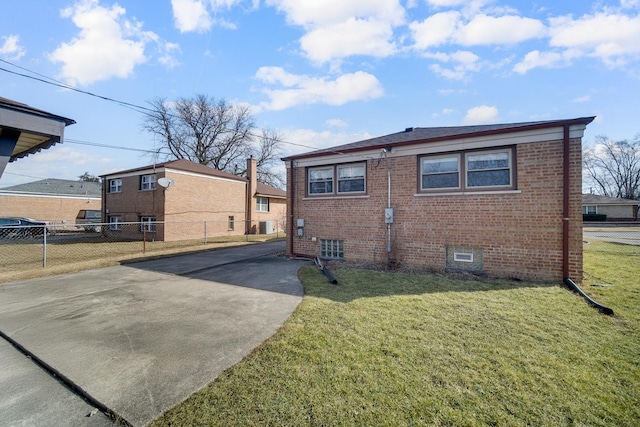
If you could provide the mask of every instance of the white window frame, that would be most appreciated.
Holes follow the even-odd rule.
[[[120,178],[109,179],[109,193],[121,193],[122,191],[122,179]]]
[[[121,231],[122,229],[121,220],[121,216],[117,215],[115,216],[109,216],[109,230],[114,231]]]
[[[461,188],[461,177],[462,173],[461,168],[461,158],[460,153],[449,153],[451,154],[446,154],[430,156],[422,156],[420,159],[420,188],[422,191],[445,190],[451,190],[449,191],[458,190]],[[423,177],[426,175],[439,175],[450,174],[453,173],[458,173],[458,182],[457,186],[445,187],[423,187]],[[445,171],[437,173],[424,173],[424,160],[439,160],[450,159],[455,158],[457,162],[457,171]]]
[[[473,151],[464,153],[465,177],[465,188],[468,189],[504,188],[513,188],[514,184],[513,150],[510,147],[505,149],[497,149],[491,150]],[[509,184],[498,184],[469,186],[469,173],[481,171],[497,171],[503,170],[507,169],[509,174]],[[470,157],[481,155],[501,154],[506,152],[507,156],[508,165],[506,168],[502,167],[491,168],[470,170],[468,166]]]
[[[449,191],[453,192],[462,191],[502,191],[516,188],[516,183],[515,148],[511,146],[507,147],[482,150],[465,151],[431,155],[425,155],[419,156],[419,166],[418,187],[421,192],[444,192]],[[469,172],[468,165],[469,157],[477,155],[506,153],[508,157],[508,168],[479,169],[471,170],[471,172],[498,170],[509,169],[509,185],[501,184],[479,186],[468,186],[468,176]],[[424,165],[424,160],[453,158],[454,157],[458,158],[458,187],[427,187],[423,187]],[[453,173],[448,170],[441,173]]]
[[[142,175],[140,181],[140,190],[144,191],[148,191],[156,189],[156,178],[155,174],[145,174],[147,175]]]
[[[256,211],[259,212],[269,212],[269,198],[267,197],[262,197],[258,196],[257,198],[256,196]]]
[[[583,214],[588,215],[597,215],[597,206],[595,205],[584,205],[583,208]],[[590,208],[593,208],[593,210],[591,213]]]
[[[334,166],[323,166],[321,167],[315,167],[307,169],[307,191],[309,195],[320,196],[330,194],[334,194],[335,190],[335,184],[334,186],[335,177]],[[314,171],[319,171],[324,170],[330,171],[330,178],[321,179],[312,181],[311,176]],[[321,182],[325,183],[325,190],[328,183],[329,183],[331,187],[331,191],[327,191],[317,192],[312,191],[312,184],[315,183],[321,183]]]
[[[367,166],[366,162],[361,162],[359,163],[350,163],[333,165],[327,166],[311,167],[307,169],[307,193],[309,196],[316,197],[336,195],[349,195],[366,194],[367,186]],[[363,190],[351,191],[340,191],[340,183],[348,180],[362,180],[363,184]],[[340,171],[343,170],[355,167],[361,167],[363,172],[363,176],[345,177],[340,178]],[[321,182],[330,183],[331,191],[317,192],[312,192],[312,184]],[[319,170],[330,171],[330,178],[312,181],[311,178],[312,173]]]
[[[356,163],[354,164],[344,164],[336,166],[336,184],[335,191],[339,194],[343,194],[366,193],[366,163]],[[340,183],[346,181],[359,181],[362,180],[363,188],[362,190],[350,191],[340,191]],[[348,168],[362,168],[362,177],[356,176],[351,177],[349,176],[341,178],[340,175],[340,171]]]
[[[156,232],[156,218],[151,216],[143,216],[141,217],[140,218],[140,232],[145,232],[143,231],[154,233]]]

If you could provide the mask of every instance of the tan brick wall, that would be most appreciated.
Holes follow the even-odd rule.
[[[384,220],[384,209],[387,205],[387,169],[384,165],[374,169],[371,159],[367,165],[367,182],[368,198],[305,199],[305,168],[295,168],[295,199],[293,206],[292,230],[295,234],[297,217],[305,220],[304,238],[293,237],[293,247],[288,243],[289,254],[319,255],[319,239],[343,239],[345,256],[348,261],[386,263],[389,257],[405,265],[440,269],[445,268],[446,246],[476,247],[482,249],[484,270],[488,275],[548,281],[562,280],[563,202],[563,145],[562,140],[518,145],[516,149],[518,193],[508,193],[425,196],[415,196],[418,185],[418,161],[416,156],[395,157],[390,160],[392,189],[391,205],[394,209],[394,223],[391,227],[391,254],[387,254],[386,227]],[[580,138],[571,141],[570,277],[577,282],[582,281],[581,148]],[[289,169],[289,189],[293,177]]]
[[[166,198],[164,221],[169,222],[200,222],[207,221],[207,235],[213,235],[227,234],[234,235],[241,235],[245,233],[245,190],[246,186],[245,182],[206,178],[204,177],[167,172],[167,177],[173,179],[176,184],[163,191]],[[171,227],[167,226],[165,240],[181,240],[187,238],[198,238],[203,236],[203,229],[192,228],[186,224],[171,224]],[[228,226],[229,216],[234,216],[234,231],[229,231]]]
[[[59,224],[67,223],[71,224],[75,223],[76,217],[79,211],[83,209],[97,210],[101,210],[101,200],[96,198],[78,197],[64,197],[0,195],[0,216],[20,216],[49,221]]]
[[[285,230],[286,214],[287,205],[286,204],[286,200],[281,199],[269,198],[269,212],[254,212],[253,214],[252,227],[256,227],[259,232],[259,222],[266,221],[273,221],[275,230],[281,232]],[[256,209],[256,204],[254,203],[252,208]]]

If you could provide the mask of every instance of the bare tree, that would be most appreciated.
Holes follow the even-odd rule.
[[[613,141],[604,136],[596,136],[596,145],[583,149],[583,171],[587,184],[598,194],[627,199],[640,199],[640,133],[631,141],[624,140],[620,141]]]
[[[157,137],[156,150],[169,150],[168,158],[187,159],[220,170],[239,175],[246,175],[246,159],[252,156],[257,159],[258,178],[261,182],[280,187],[284,184],[284,179],[272,169],[279,161],[279,147],[281,139],[275,131],[262,130],[261,135],[257,135],[255,123],[249,107],[232,104],[223,99],[210,98],[199,93],[191,98],[181,98],[174,102],[168,102],[163,98],[156,98],[150,101],[153,112],[147,115],[143,123],[143,129]]]

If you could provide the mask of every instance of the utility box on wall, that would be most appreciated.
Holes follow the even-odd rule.
[[[274,222],[272,221],[262,221],[260,222],[259,223],[259,234],[273,234],[275,233]]]

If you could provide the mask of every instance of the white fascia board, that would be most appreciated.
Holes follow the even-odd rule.
[[[388,158],[403,156],[443,153],[457,151],[479,149],[551,141],[561,141],[564,137],[564,131],[562,126],[546,128],[517,132],[465,138],[458,138],[432,142],[403,145],[394,147],[394,152],[385,154]],[[330,164],[356,162],[371,159],[375,160],[380,159],[382,154],[380,149],[368,150],[342,154],[332,153],[325,156],[294,160],[294,167],[306,167]],[[582,138],[586,125],[571,125],[569,133],[569,138]],[[286,162],[288,169],[290,162]]]
[[[56,194],[46,193],[48,194],[40,193],[28,193],[5,191],[0,191],[0,196],[9,197],[7,196],[18,197],[43,198],[66,199],[74,199],[91,200],[100,201],[101,197],[92,196],[84,195],[74,195]]]
[[[29,114],[27,113],[4,109],[0,109],[0,122],[2,126],[13,128],[27,132],[31,132],[43,135],[63,137],[65,126],[66,128],[65,122],[61,121]]]
[[[191,172],[169,168],[163,167],[151,168],[121,174],[115,173],[116,174],[104,175],[107,180],[123,178],[135,176],[147,175],[157,173],[163,173],[165,174],[170,173],[174,174],[192,176],[201,178],[217,180],[234,183],[247,186],[247,183],[243,181],[208,175]]]
[[[198,177],[203,178],[223,181],[227,182],[234,183],[246,186],[247,182],[242,181],[238,180],[221,177],[209,175],[195,173],[186,171],[171,169],[169,168],[165,169],[163,168],[166,176],[166,172],[182,175]]]

